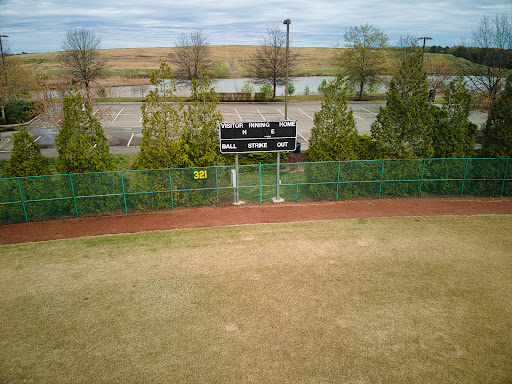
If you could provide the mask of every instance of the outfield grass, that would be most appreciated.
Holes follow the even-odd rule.
[[[0,274],[2,290],[0,297],[0,382],[16,383],[438,383],[507,383],[512,379],[512,263],[510,242],[511,216],[370,219],[248,226],[97,237],[0,247]]]

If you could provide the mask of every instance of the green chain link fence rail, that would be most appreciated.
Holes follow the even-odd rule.
[[[58,175],[0,179],[0,224],[4,224],[90,215],[100,215],[201,206],[219,206],[233,204],[236,191],[232,183],[233,166],[213,167],[199,168],[144,170]],[[321,201],[365,198],[372,199],[392,197],[491,196],[497,197],[512,196],[512,167],[509,159],[451,159],[377,160],[281,164],[280,173],[281,177],[280,194],[286,201]],[[239,187],[240,199],[248,204],[260,204],[268,202],[276,195],[276,164],[266,165],[239,165]]]

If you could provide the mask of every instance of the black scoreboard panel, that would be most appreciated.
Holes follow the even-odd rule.
[[[296,148],[297,124],[296,120],[281,120],[279,121],[264,121],[242,122],[223,122],[219,123],[220,131],[220,139],[221,153],[246,153],[294,151]]]

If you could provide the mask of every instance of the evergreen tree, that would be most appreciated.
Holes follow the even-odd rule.
[[[490,109],[489,116],[483,130],[484,136],[484,141],[482,147],[482,153],[484,156],[501,158],[512,158],[512,75],[509,75],[506,81],[505,88],[499,95],[496,101]]]
[[[17,132],[13,134],[13,146],[10,158],[5,170],[7,177],[14,177],[35,176],[44,175],[49,173],[49,160],[42,155],[39,146],[29,134],[25,127],[23,127]]]
[[[162,63],[160,69],[152,73],[151,82],[157,88],[149,93],[146,103],[142,106],[143,122],[143,136],[140,150],[135,166],[140,169],[159,168],[181,168],[197,166],[199,167],[225,164],[225,158],[220,154],[219,145],[218,123],[222,120],[222,114],[217,110],[218,98],[204,68],[199,69],[197,78],[192,79],[192,102],[186,110],[182,103],[175,94],[176,87],[171,79],[171,70],[166,63]]]
[[[113,169],[112,157],[109,152],[109,148],[106,137],[100,122],[92,115],[92,108],[88,100],[83,99],[80,93],[73,92],[64,98],[63,104],[64,116],[61,126],[56,138],[56,144],[59,155],[59,170],[63,173],[75,173],[108,171]]]
[[[193,103],[188,107],[185,117],[185,134],[183,138],[186,142],[189,149],[190,162],[195,166],[225,165],[225,157],[220,153],[218,125],[223,118],[222,114],[217,110],[218,102],[218,98],[210,79],[208,77],[205,69],[201,68],[198,73],[198,77],[192,80],[192,91]]]
[[[135,163],[135,167],[141,169],[157,169],[177,167],[188,167],[192,165],[187,154],[189,150],[187,143],[183,142],[182,138],[184,127],[182,114],[183,104],[175,94],[176,90],[175,83],[171,79],[172,73],[170,67],[163,61],[159,70],[151,72],[150,82],[157,88],[150,91],[146,99],[146,103],[141,106],[143,122],[142,139],[140,150]]]
[[[470,93],[466,86],[464,78],[460,77],[451,81],[446,89],[445,96],[446,101],[439,110],[437,108],[437,117],[435,120],[433,131],[433,143],[434,157],[441,158],[458,158],[471,157],[474,152],[477,126],[469,120],[472,104],[472,98]]]
[[[324,90],[324,100],[321,106],[321,110],[314,115],[314,126],[311,131],[311,137],[308,152],[308,159],[311,161],[335,161],[357,159],[357,142],[358,136],[352,110],[348,110],[347,99],[346,84],[342,78],[338,77],[336,80],[328,84]]]
[[[421,69],[421,51],[417,47],[401,57],[401,65],[397,74],[392,77],[387,94],[387,103],[385,108],[380,108],[378,115],[371,127],[371,134],[382,149],[384,157],[395,158],[424,158],[431,157],[433,153],[432,142],[432,134],[434,119],[433,109],[428,102],[429,88],[426,76]]]

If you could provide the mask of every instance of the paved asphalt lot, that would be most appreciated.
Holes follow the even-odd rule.
[[[108,116],[102,121],[112,153],[118,154],[125,153],[138,153],[142,136],[141,132],[142,126],[141,103],[113,103],[100,105],[99,108],[109,108]],[[222,103],[217,107],[223,115],[225,121],[253,121],[280,120],[284,119],[285,107],[284,102],[273,102],[269,103]],[[297,120],[298,140],[301,144],[302,150],[307,150],[315,112],[319,111],[321,106],[320,102],[288,103],[288,119]],[[357,128],[360,134],[370,134],[370,127],[380,108],[385,106],[385,102],[350,102],[349,106],[353,111]],[[45,156],[57,156],[54,140],[58,131],[37,119],[28,126],[29,133],[37,140]],[[9,159],[12,146],[12,132],[0,132],[0,160]],[[485,114],[474,112],[470,119],[480,126],[485,120]]]

